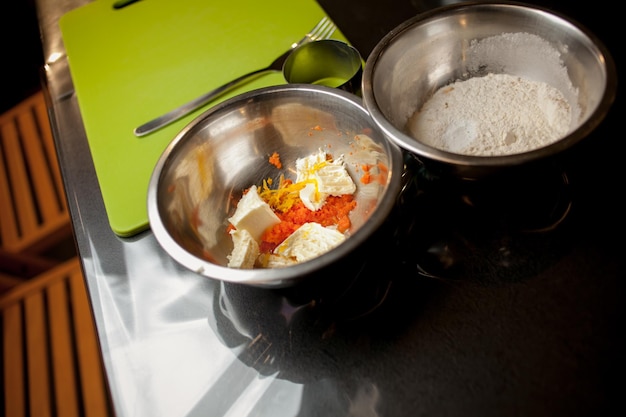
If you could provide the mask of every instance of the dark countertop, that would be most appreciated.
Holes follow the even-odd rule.
[[[131,239],[119,239],[109,231],[66,62],[61,60],[50,63],[47,73],[55,134],[79,248],[95,316],[116,413],[120,416],[196,415],[315,416],[603,416],[624,414],[620,382],[625,372],[626,287],[624,210],[619,120],[623,109],[621,93],[606,120],[591,136],[544,170],[527,172],[493,181],[470,185],[429,179],[412,160],[401,205],[380,232],[354,255],[357,271],[282,290],[266,290],[211,281],[183,270],[166,257],[149,231]],[[389,30],[416,13],[445,2],[436,1],[319,0],[321,4],[364,57]],[[608,3],[591,14],[589,5],[563,1],[533,2],[566,14],[588,27],[606,44],[616,61],[622,90],[622,49],[616,33],[619,24]],[[78,0],[37,1],[45,55],[62,50],[55,22],[61,13],[85,3]]]

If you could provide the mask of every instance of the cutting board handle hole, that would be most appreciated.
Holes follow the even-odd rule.
[[[119,10],[117,9],[122,9],[139,1],[141,0],[117,0],[113,5],[113,9]]]

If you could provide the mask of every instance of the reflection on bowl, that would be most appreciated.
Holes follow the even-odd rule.
[[[148,215],[153,233],[166,252],[186,268],[211,278],[263,287],[281,287],[288,286],[344,257],[367,239],[385,220],[395,203],[399,192],[403,163],[401,149],[386,139],[361,105],[358,97],[340,90],[319,86],[291,84],[284,86],[270,87],[243,94],[226,101],[205,112],[182,130],[164,151],[153,172],[148,191]],[[350,227],[345,240],[331,250],[311,260],[285,267],[242,269],[228,267],[228,259],[233,250],[229,220],[245,190],[268,179],[277,184],[282,176],[295,181],[295,160],[317,153],[321,148],[336,157],[343,156],[346,168],[357,184],[355,195],[356,206],[350,213]],[[378,180],[366,184],[358,180],[364,175],[363,167],[381,165],[388,169]],[[281,168],[269,161],[274,153],[280,155]]]
[[[613,61],[603,44],[579,24],[550,11],[521,3],[506,2],[498,3],[481,2],[454,4],[422,13],[396,27],[378,43],[367,59],[363,80],[363,102],[376,122],[390,139],[415,155],[434,172],[447,173],[470,179],[480,178],[508,167],[519,166],[561,153],[589,135],[603,120],[614,100],[617,80]],[[487,129],[495,129],[494,125],[482,126],[484,119],[492,117],[483,104],[467,101],[462,117],[451,118],[444,130],[418,130],[415,125],[418,112],[431,103],[436,92],[445,87],[448,100],[442,100],[442,106],[452,106],[452,96],[461,91],[461,83],[479,82],[490,91],[483,96],[490,98],[495,95],[488,82],[496,78],[526,84],[520,91],[521,95],[529,93],[528,85],[551,95],[556,91],[563,96],[548,102],[539,112],[550,124],[555,124],[560,107],[567,107],[569,120],[565,121],[559,134],[543,142],[536,130],[523,136],[516,126],[527,123],[522,118],[530,114],[530,106],[508,107],[515,100],[510,95],[492,109],[499,119],[508,118],[512,119],[484,152],[473,154],[469,150],[481,148],[474,143],[469,147],[453,142],[451,147],[437,146],[442,138],[424,137],[431,134],[448,135],[450,141],[470,141],[478,136],[481,140]],[[505,143],[524,143],[510,152],[496,149]],[[440,123],[445,116],[435,111],[434,121]],[[505,89],[504,94],[510,94],[512,89]],[[536,142],[527,145],[526,140]]]

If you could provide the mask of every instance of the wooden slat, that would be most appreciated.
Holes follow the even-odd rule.
[[[17,278],[22,278],[21,282],[28,278],[36,276],[58,264],[59,260],[54,260],[43,256],[20,253],[9,252],[0,248],[0,271],[7,275],[13,276]]]
[[[12,304],[18,302],[22,302],[32,294],[40,293],[42,289],[56,282],[64,280],[68,275],[68,271],[74,270],[81,267],[77,257],[74,257],[33,278],[26,281],[22,284],[8,291],[0,297],[0,311]]]
[[[0,247],[13,252],[42,253],[64,239],[72,236],[71,225],[57,156],[43,92],[39,91],[0,116]]]
[[[70,277],[70,283],[72,302],[74,309],[73,313],[80,378],[85,408],[85,416],[90,417],[105,417],[110,415],[108,398],[100,352],[91,306],[88,302],[84,280],[81,274],[77,272],[73,272]]]
[[[22,328],[23,319],[22,315],[21,304],[17,303],[13,303],[3,310],[2,314],[3,330],[3,351],[5,404],[5,417],[22,417],[26,415],[26,399],[24,365],[23,326]]]
[[[13,204],[13,197],[11,192],[8,167],[5,163],[6,157],[5,152],[3,151],[5,139],[0,130],[0,244],[7,245],[19,240],[19,233],[18,224],[15,216]]]
[[[41,136],[45,149],[47,157],[50,162],[52,167],[58,167],[59,165],[57,151],[55,146],[47,108],[43,91],[33,96],[34,101],[33,106],[37,122],[41,129]],[[53,169],[52,174],[54,182],[62,197],[64,193],[64,186],[61,175],[60,169]],[[61,201],[65,210],[67,210],[66,201],[63,197]]]
[[[79,398],[75,374],[75,354],[73,340],[73,330],[71,320],[70,304],[67,282],[63,280],[51,284],[47,289],[48,301],[48,316],[50,320],[50,334],[53,382],[56,409],[57,415],[68,417],[79,417],[79,408],[75,398]]]
[[[27,168],[24,162],[23,155],[17,130],[15,123],[6,123],[1,126],[0,133],[2,136],[7,168],[10,174],[9,178],[10,186],[13,191],[12,199],[16,207],[14,220],[18,225],[19,229],[23,235],[29,235],[37,232],[38,220],[37,221],[36,203],[30,191],[30,186]],[[3,243],[5,247],[10,248],[18,242],[12,240]],[[20,239],[19,234],[14,238]]]
[[[5,292],[9,289],[21,284],[25,282],[25,279],[15,276],[3,273],[0,272],[0,295]]]
[[[27,366],[29,401],[29,407],[31,415],[35,416],[46,417],[51,416],[52,404],[52,399],[50,393],[50,373],[48,355],[49,350],[47,336],[47,328],[44,304],[44,297],[42,292],[35,292],[27,296],[24,301],[26,329],[26,342]]]
[[[4,357],[5,415],[9,417],[21,416],[25,409],[29,416],[62,416],[109,417],[112,413],[93,314],[89,300],[79,259],[75,257],[30,280],[0,295],[0,310],[3,322]],[[25,346],[19,345],[23,339],[27,342]],[[25,352],[25,356],[20,359],[19,352]],[[25,317],[19,317],[23,309]],[[24,331],[24,337],[20,336],[20,331]]]
[[[63,207],[60,205],[55,183],[53,178],[52,169],[47,158],[35,116],[31,107],[30,111],[23,112],[17,115],[17,124],[23,144],[29,174],[33,184],[34,199],[39,210],[43,223],[56,219],[63,211]]]

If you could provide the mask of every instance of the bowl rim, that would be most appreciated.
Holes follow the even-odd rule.
[[[362,88],[363,104],[379,127],[389,139],[404,149],[426,159],[450,165],[471,168],[498,168],[518,166],[554,155],[569,148],[588,136],[603,120],[608,113],[615,99],[617,88],[617,73],[615,63],[607,47],[594,33],[574,19],[558,11],[542,6],[516,1],[463,1],[461,2],[437,7],[416,15],[402,22],[389,32],[375,45],[366,61],[363,74]],[[449,13],[459,13],[468,10],[491,9],[510,9],[531,11],[539,15],[547,15],[570,27],[588,39],[595,48],[603,63],[607,82],[604,94],[596,107],[577,128],[555,142],[542,147],[520,153],[490,156],[460,154],[446,151],[425,144],[415,139],[389,122],[379,107],[373,89],[374,73],[379,62],[389,46],[415,25],[437,18]]]
[[[378,132],[389,150],[389,180],[386,193],[390,198],[382,198],[367,220],[368,228],[361,227],[342,243],[333,249],[309,261],[282,268],[271,268],[239,269],[215,264],[187,252],[168,232],[160,215],[158,204],[159,181],[171,156],[178,145],[193,136],[193,132],[210,120],[231,109],[249,101],[268,96],[286,96],[299,94],[305,92],[330,99],[339,100],[356,109],[369,119],[373,128],[377,127],[357,95],[341,90],[319,85],[301,84],[287,84],[259,88],[230,98],[208,109],[189,122],[173,139],[163,151],[155,165],[149,181],[147,199],[147,206],[149,225],[157,241],[166,254],[188,269],[206,277],[226,282],[238,283],[261,287],[284,287],[289,286],[310,274],[326,267],[346,256],[366,240],[376,230],[383,224],[394,207],[401,188],[401,178],[404,167],[402,149],[388,139],[382,132]]]

